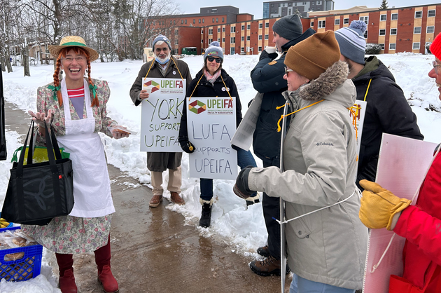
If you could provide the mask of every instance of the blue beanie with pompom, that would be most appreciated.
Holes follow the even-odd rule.
[[[345,27],[335,31],[335,37],[338,42],[340,47],[340,51],[342,55],[357,63],[362,64],[366,64],[364,59],[365,55],[366,42],[364,36],[367,26],[365,22],[360,20],[356,20],[352,21],[349,27]]]

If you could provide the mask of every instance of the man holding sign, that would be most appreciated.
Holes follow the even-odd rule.
[[[376,56],[371,56],[365,59],[365,53],[366,43],[364,35],[366,29],[366,25],[364,21],[355,20],[351,22],[350,26],[339,29],[335,33],[335,37],[339,44],[341,56],[341,61],[345,61],[349,67],[349,73],[348,78],[352,79],[357,91],[357,98],[356,105],[359,100],[367,101],[365,117],[363,125],[361,142],[358,162],[357,185],[359,185],[359,181],[363,179],[374,181],[376,176],[377,166],[382,136],[382,132],[415,139],[424,140],[417,123],[417,119],[406,99],[402,90],[395,82],[393,75],[388,69]]]
[[[130,93],[131,99],[137,107],[154,92],[153,87],[143,85],[146,78],[173,79],[180,79],[187,87],[192,80],[188,66],[185,62],[178,60],[171,56],[171,44],[168,38],[162,35],[160,35],[153,40],[153,50],[155,55],[155,59],[144,64],[131,88]],[[162,201],[163,188],[162,187],[162,172],[169,168],[169,178],[168,189],[171,194],[171,201],[178,204],[184,204],[184,200],[180,197],[181,187],[181,162],[182,152],[167,152],[167,147],[174,144],[162,138],[160,141],[163,145],[166,152],[147,152],[147,166],[151,173],[151,181],[153,188],[153,197],[148,205],[151,207],[157,207]],[[173,130],[174,126],[166,123],[163,125],[159,124],[153,128],[166,127]],[[175,116],[180,115],[181,108],[173,113]],[[175,108],[178,109],[178,103],[175,103]],[[178,127],[176,127],[176,135],[178,135]],[[172,108],[167,111],[173,112]]]

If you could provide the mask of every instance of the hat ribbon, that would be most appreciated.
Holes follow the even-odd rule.
[[[57,93],[61,88],[61,86],[60,85],[56,87],[51,85],[49,85],[48,88],[53,91],[53,98],[56,102],[57,100]]]
[[[85,47],[87,46],[83,43],[75,42],[69,42],[59,45],[62,46],[80,46]]]

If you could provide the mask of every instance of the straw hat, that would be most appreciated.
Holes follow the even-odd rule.
[[[60,45],[49,45],[48,48],[49,52],[50,50],[51,55],[57,58],[62,48],[69,47],[74,47],[72,46],[80,47],[87,51],[89,51],[88,52],[90,56],[90,62],[94,61],[94,60],[98,59],[99,55],[94,49],[87,47],[85,42],[84,39],[78,36],[66,36],[60,41]]]

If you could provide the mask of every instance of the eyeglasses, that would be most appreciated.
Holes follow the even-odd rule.
[[[292,72],[295,71],[286,67],[283,69],[285,70],[285,74],[288,75],[289,72]]]
[[[437,69],[441,67],[441,64],[439,63],[436,62],[438,61],[433,61],[432,64],[436,74],[438,75],[440,72],[441,71]]]
[[[63,59],[65,60],[69,63],[72,63],[74,59],[75,59],[77,63],[85,62],[86,61],[86,57],[82,56],[76,56],[78,57],[73,58],[75,57],[67,57]]]
[[[221,59],[219,58],[214,57],[210,56],[206,58],[209,60],[207,61],[213,62],[215,59],[216,63],[220,63],[221,61]]]

